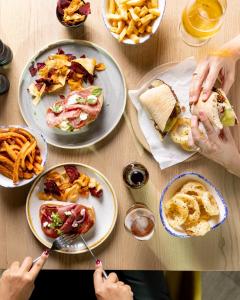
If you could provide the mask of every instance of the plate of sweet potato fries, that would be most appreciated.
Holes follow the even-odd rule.
[[[45,140],[41,134],[30,128],[26,127],[14,126],[5,127],[1,126],[0,129],[0,185],[6,187],[14,187],[21,186],[27,184],[36,178],[40,174],[43,172],[46,161],[47,155],[47,145]]]

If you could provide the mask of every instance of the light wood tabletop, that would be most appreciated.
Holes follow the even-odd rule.
[[[64,162],[79,162],[93,166],[103,173],[111,182],[116,192],[119,205],[119,213],[117,223],[113,232],[106,242],[94,252],[101,258],[106,269],[124,269],[185,270],[240,270],[240,203],[239,199],[240,187],[240,180],[229,174],[221,167],[203,158],[193,162],[184,163],[168,169],[161,171],[157,163],[142,147],[134,136],[129,116],[130,100],[123,118],[113,133],[102,142],[93,147],[83,150],[63,150],[49,146],[47,167]],[[162,24],[157,32],[146,44],[135,46],[120,45],[109,33],[105,28],[101,15],[101,0],[92,0],[92,13],[85,24],[84,29],[77,29],[71,30],[64,27],[58,22],[55,12],[56,6],[56,1],[42,0],[20,0],[0,1],[0,35],[2,40],[12,48],[14,55],[14,59],[9,69],[4,71],[10,79],[11,87],[8,94],[0,97],[0,124],[24,124],[18,105],[18,83],[22,70],[27,62],[39,49],[52,42],[65,38],[83,39],[94,42],[108,50],[119,63],[124,73],[128,87],[133,89],[144,74],[158,65],[173,61],[181,61],[190,56],[195,56],[199,59],[214,49],[239,33],[240,23],[239,1],[235,0],[228,1],[228,7],[223,28],[209,43],[200,48],[192,48],[183,43],[178,32],[179,15],[184,5],[184,1],[172,0],[167,2],[165,13]],[[229,215],[225,224],[202,238],[179,239],[170,236],[164,229],[160,221],[158,210],[161,191],[172,177],[184,171],[195,171],[205,175],[209,179],[221,190],[228,204],[229,210]],[[37,257],[44,248],[34,237],[29,228],[25,214],[25,202],[30,187],[11,189],[0,188],[0,268],[6,268],[13,260],[21,260],[28,255]],[[153,238],[149,241],[141,242],[134,239],[124,228],[124,217],[128,208],[134,203],[134,199],[145,202],[154,212],[157,220],[156,231]],[[122,178],[122,168],[131,161],[139,161],[147,167],[150,173],[150,181],[146,189],[133,194],[124,186]],[[51,269],[93,269],[94,265],[90,255],[62,255],[53,253],[44,268]],[[240,105],[239,101],[240,87],[239,79],[240,69],[239,67],[237,79],[231,93],[232,99],[240,117]],[[239,146],[239,131],[236,127],[233,134]]]

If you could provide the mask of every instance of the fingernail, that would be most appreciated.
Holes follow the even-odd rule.
[[[46,256],[49,256],[49,250],[47,249],[42,253]]]
[[[96,261],[96,265],[98,266],[102,265],[102,263],[98,258]]]

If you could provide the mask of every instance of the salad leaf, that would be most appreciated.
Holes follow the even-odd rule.
[[[52,221],[50,224],[50,227],[55,229],[57,227],[61,227],[63,224],[63,222],[60,217],[58,213],[52,213],[51,217]]]
[[[62,105],[54,104],[51,108],[51,110],[55,113],[60,113],[64,110],[63,109]]]
[[[102,93],[102,88],[97,88],[92,91],[92,95],[97,96],[97,97],[101,95]]]

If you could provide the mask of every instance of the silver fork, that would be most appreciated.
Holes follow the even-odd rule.
[[[52,251],[60,250],[66,248],[68,248],[79,236],[79,234],[64,234],[55,239],[50,249],[45,250],[47,251],[49,255]],[[42,257],[40,256],[33,260],[33,265]]]

